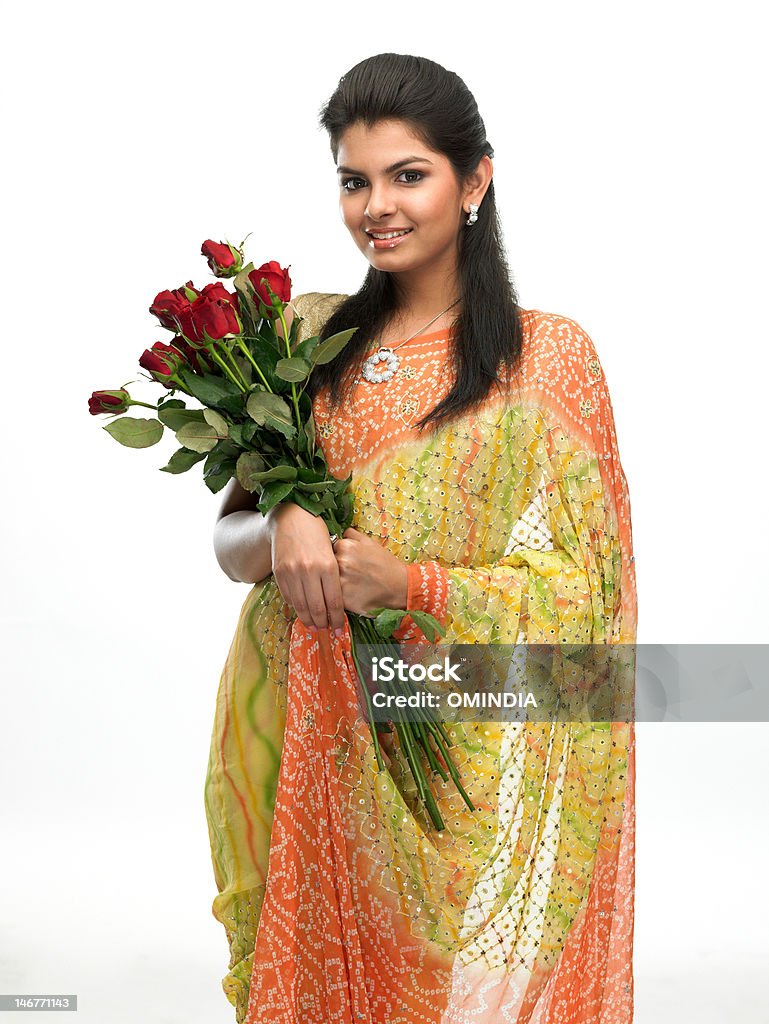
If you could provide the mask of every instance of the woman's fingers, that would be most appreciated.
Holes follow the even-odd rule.
[[[314,626],[318,629],[328,629],[328,615],[323,588],[320,575],[313,572],[308,574],[301,580],[304,596],[304,602],[306,610],[306,617],[299,615],[305,625]],[[299,608],[296,613],[299,614]]]
[[[345,625],[345,611],[339,569],[326,525],[320,519],[293,503],[275,506],[271,513],[273,573],[284,601],[291,607],[306,628],[342,630]]]
[[[287,577],[282,574],[279,579],[278,574],[274,572],[274,576],[276,584],[284,602],[284,615],[287,609],[287,617],[291,618],[295,614],[300,617],[296,604],[295,594],[292,591],[290,583]],[[304,601],[303,591],[300,601]]]
[[[334,567],[321,576],[321,580],[326,608],[328,613],[329,629],[333,631],[344,628],[346,619],[341,584],[338,567],[334,560]]]

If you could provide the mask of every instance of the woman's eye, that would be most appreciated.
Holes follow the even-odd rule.
[[[356,191],[359,189],[349,187],[352,182],[363,182],[363,179],[356,177],[343,178],[341,182],[341,188],[346,191],[351,192]],[[410,184],[415,183],[419,180],[424,177],[424,173],[414,170],[401,171],[400,178],[404,175],[416,175],[416,181],[413,179],[405,183]]]
[[[341,186],[343,190],[351,191],[355,191],[357,189],[351,189],[347,187],[350,182],[356,181],[360,181],[360,178],[346,178],[341,181]]]

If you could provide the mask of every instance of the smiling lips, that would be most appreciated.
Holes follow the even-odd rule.
[[[375,249],[388,248],[392,248],[399,244],[413,229],[396,229],[395,232],[378,232],[375,234],[371,232],[367,232],[371,240],[371,244]],[[385,237],[376,237],[380,235]]]

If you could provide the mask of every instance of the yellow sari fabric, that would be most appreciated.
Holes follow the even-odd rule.
[[[465,722],[447,725],[453,758],[475,810],[471,813],[453,784],[424,766],[446,828],[436,832],[423,812],[396,736],[386,768],[380,772],[354,683],[349,635],[310,634],[284,603],[271,575],[248,592],[220,680],[205,786],[205,804],[217,892],[211,910],[227,931],[231,961],[222,985],[240,1024],[628,1024],[633,1016],[634,732],[633,722]],[[408,608],[429,610],[446,628],[443,644],[634,644],[636,632],[636,595],[628,489],[619,456],[607,383],[593,343],[578,323],[560,315],[524,309],[525,340],[521,367],[504,388],[493,388],[482,409],[422,436],[413,426],[451,387],[449,339],[445,332],[424,333],[401,348],[399,372],[386,384],[357,383],[351,403],[332,413],[326,392],[314,400],[318,441],[335,476],[353,475],[356,528],[377,539],[409,566]],[[294,301],[304,338],[316,333],[343,296],[308,292]],[[418,638],[409,617],[397,634],[406,643]]]

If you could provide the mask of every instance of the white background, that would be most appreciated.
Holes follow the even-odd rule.
[[[213,557],[212,532],[218,501],[201,482],[199,466],[181,478],[158,472],[176,446],[172,436],[148,451],[122,449],[86,411],[90,391],[137,379],[139,353],[166,335],[146,310],[156,293],[191,278],[200,286],[213,279],[199,251],[204,238],[248,239],[248,258],[289,264],[295,291],[356,291],[367,267],[340,220],[334,162],[316,117],[343,72],[365,57],[383,51],[420,53],[459,73],[476,96],[495,152],[495,184],[510,262],[523,306],[569,315],[592,335],[608,378],[631,496],[639,594],[639,641],[649,643],[766,642],[766,502],[757,490],[766,458],[766,195],[764,38],[757,3],[360,4],[153,4],[36,3],[5,13],[2,65],[5,131],[2,331],[5,446],[3,507],[0,993],[78,993],[81,1021],[222,1024],[235,1020],[219,986],[229,960],[224,931],[209,911],[215,890],[202,802],[217,681],[248,587],[225,578]],[[636,1022],[769,1021],[758,973],[766,958],[765,725],[646,724],[638,726]],[[160,388],[142,382],[130,390],[154,402]]]

